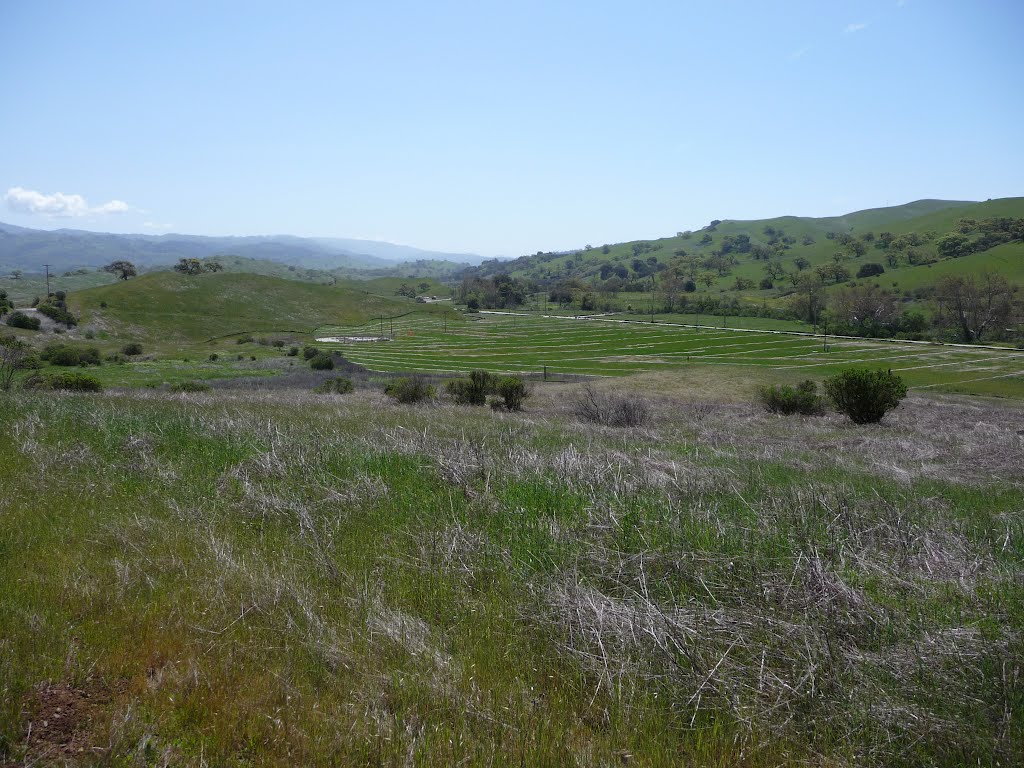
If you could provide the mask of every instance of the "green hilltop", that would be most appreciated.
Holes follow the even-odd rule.
[[[157,340],[193,341],[246,332],[310,332],[322,324],[359,325],[377,317],[398,315],[414,310],[444,312],[442,308],[416,304],[408,299],[380,295],[356,288],[355,284],[325,285],[253,274],[223,272],[198,275],[185,275],[174,272],[156,272],[126,281],[72,293],[68,300],[70,309],[81,316],[81,323],[118,334]]]
[[[999,273],[1013,281],[1024,280],[1024,243],[1020,239],[953,259],[939,252],[938,241],[955,230],[962,219],[1024,218],[1024,196],[983,202],[922,200],[898,206],[864,210],[840,216],[819,218],[788,216],[756,220],[720,220],[694,232],[679,232],[676,236],[588,247],[576,251],[538,254],[504,262],[488,261],[471,273],[484,278],[502,273],[548,286],[566,280],[582,281],[586,287],[609,293],[649,290],[652,276],[669,266],[681,266],[695,279],[698,294],[707,293],[761,303],[781,298],[793,290],[783,275],[841,262],[851,275],[837,284],[851,281],[864,263],[881,263],[884,273],[874,279],[880,286],[900,291],[916,291],[928,286],[944,274],[976,274],[980,269]],[[768,264],[780,267],[771,287],[761,287]],[[714,253],[729,250],[725,264],[712,265]],[[896,237],[896,247],[883,246],[883,232]],[[851,237],[864,247],[842,242]],[[798,260],[805,260],[807,265],[797,269]]]

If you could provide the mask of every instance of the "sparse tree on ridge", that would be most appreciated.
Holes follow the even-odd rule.
[[[191,258],[181,258],[174,268],[176,271],[183,274],[192,275],[199,275],[202,271],[202,264],[199,259]]]
[[[120,280],[127,280],[131,277],[137,276],[137,269],[131,262],[124,260],[117,260],[102,268],[105,272],[116,274]]]

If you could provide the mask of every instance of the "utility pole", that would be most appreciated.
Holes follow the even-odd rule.
[[[50,289],[49,264],[44,264],[46,274],[47,297],[51,296]]]

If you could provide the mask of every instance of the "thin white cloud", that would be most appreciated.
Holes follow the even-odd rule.
[[[850,34],[860,32],[868,27],[868,23],[851,23],[845,28],[845,32]]]
[[[19,187],[11,187],[6,192],[4,200],[8,208],[13,212],[61,218],[71,218],[85,216],[91,214],[119,214],[128,212],[132,209],[126,202],[119,200],[112,200],[96,207],[90,207],[83,196],[75,194],[65,194],[60,192],[48,194]]]
[[[805,56],[809,51],[809,47],[803,47],[792,52],[788,55],[788,59],[792,60],[796,60],[801,58]]]
[[[93,209],[94,213],[109,214],[117,214],[126,213],[131,210],[130,206],[125,202],[120,200],[115,199]]]

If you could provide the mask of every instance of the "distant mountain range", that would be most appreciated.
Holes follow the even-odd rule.
[[[26,273],[42,272],[44,264],[49,264],[52,272],[59,272],[85,267],[99,267],[120,259],[129,260],[142,269],[170,265],[182,258],[207,258],[218,255],[231,255],[272,261],[309,269],[333,270],[338,268],[380,270],[394,267],[403,262],[420,261],[443,261],[474,265],[481,263],[485,258],[475,254],[437,252],[379,241],[333,238],[306,238],[284,235],[236,237],[215,237],[175,234],[159,235],[102,233],[68,229],[44,231],[0,223],[0,272],[20,270]]]

